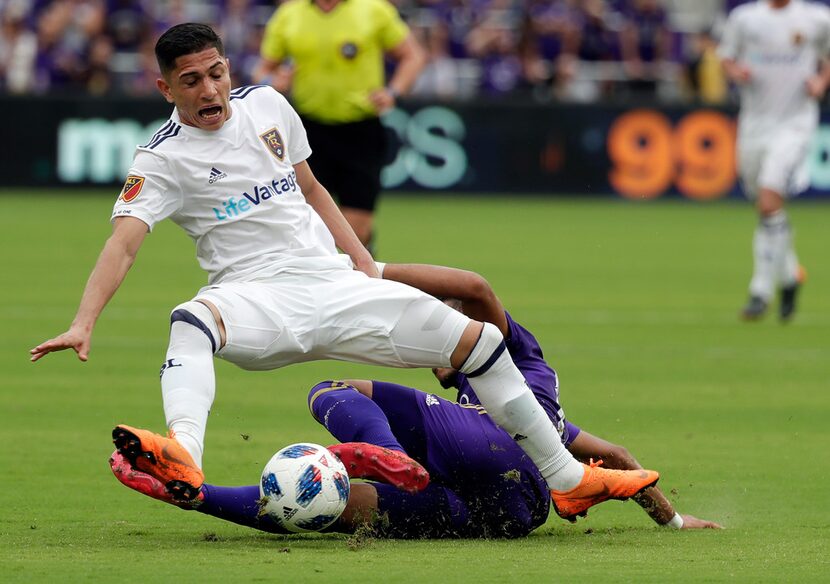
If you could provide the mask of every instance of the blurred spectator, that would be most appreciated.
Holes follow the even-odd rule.
[[[37,54],[37,42],[35,34],[27,28],[28,6],[26,0],[15,0],[4,5],[0,17],[0,90],[18,94],[29,92],[34,88],[35,72],[34,67]]]
[[[230,61],[233,86],[252,84],[251,73],[257,64],[265,24],[273,12],[274,3],[270,2],[266,4],[257,0],[226,0],[220,5],[216,19],[217,29],[223,41],[227,57]]]
[[[615,84],[623,79],[620,72],[621,54],[621,32],[623,24],[621,15],[611,9],[605,0],[585,0],[579,3],[579,10],[576,14],[578,32],[575,44],[577,63],[573,73],[573,78],[567,87],[566,97],[577,101],[594,101],[601,98],[611,97],[614,93]]]
[[[658,0],[634,0],[624,13],[625,19],[621,38],[624,69],[629,79],[628,86],[634,93],[655,95],[658,81],[664,74],[670,55],[670,44],[671,40],[666,13]]]
[[[695,35],[703,31],[711,31],[717,26],[718,22],[725,19],[725,0],[663,0],[667,12],[669,26],[673,33],[681,38],[678,44],[682,47],[682,35]]]
[[[728,95],[728,86],[724,72],[717,54],[717,42],[709,33],[699,33],[692,38],[690,44],[690,57],[686,65],[686,73],[689,87],[694,98],[704,103],[713,104],[719,104],[725,102]]]
[[[107,0],[107,14],[105,32],[106,38],[97,38],[92,41],[100,56],[109,50],[109,79],[102,70],[95,73],[97,89],[102,93],[115,89],[119,92],[127,92],[132,88],[134,78],[141,75],[142,60],[140,54],[145,39],[149,38],[154,34],[153,15],[144,7],[143,3],[132,0]]]
[[[54,0],[42,11],[37,20],[39,53],[37,61],[37,88],[43,91],[50,89],[66,89],[83,90],[91,39],[103,32],[106,16],[105,7],[100,0]]]
[[[507,94],[517,89],[522,83],[522,67],[518,56],[519,42],[519,26],[521,15],[515,8],[510,0],[493,0],[481,16],[479,21],[469,32],[465,45],[467,53],[479,61],[481,68],[480,90],[483,94],[494,96]]]
[[[547,84],[549,91],[540,92],[542,96],[562,95],[562,90],[573,78],[575,70],[575,60],[579,39],[579,12],[574,3],[566,0],[551,1],[547,0],[529,0],[527,14],[529,27],[523,61],[525,75],[529,82],[538,87]]]
[[[91,40],[88,55],[88,62],[84,81],[87,92],[93,95],[99,95],[107,93],[112,89],[113,81],[113,72],[110,65],[114,54],[114,48],[110,37],[104,35],[100,35]]]
[[[453,59],[450,55],[448,26],[443,22],[439,21],[433,13],[422,13],[412,26],[413,33],[427,50],[427,63],[410,91],[413,96],[425,96],[442,98],[446,99],[460,97],[464,91],[459,70],[459,60]]]
[[[610,9],[605,0],[584,0],[581,4],[581,11],[579,15],[579,40],[577,44],[577,53],[580,61],[599,62],[618,61],[621,56],[621,42],[620,35],[622,27],[622,20],[620,15]]]
[[[138,72],[130,78],[127,86],[123,87],[123,92],[133,95],[153,95],[157,94],[156,80],[161,77],[154,50],[155,42],[155,38],[148,38],[143,41],[138,54]]]

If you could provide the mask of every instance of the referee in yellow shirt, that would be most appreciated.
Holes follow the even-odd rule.
[[[415,81],[426,61],[425,53],[397,12],[396,8],[386,0],[290,0],[278,8],[267,24],[261,47],[261,60],[253,76],[258,82],[271,84],[279,91],[286,92],[290,84],[292,104],[303,119],[312,151],[309,164],[321,183],[338,199],[342,212],[362,242],[369,247],[373,232],[373,216],[380,189],[380,175],[386,150],[386,136],[378,116],[393,107],[398,97],[405,94]],[[397,63],[390,79],[385,83],[384,58],[387,54]]]

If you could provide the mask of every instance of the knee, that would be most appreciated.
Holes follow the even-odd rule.
[[[316,411],[322,401],[321,397],[332,392],[340,390],[348,389],[356,391],[353,387],[341,381],[333,380],[326,380],[316,384],[310,389],[307,400],[309,409],[313,417],[319,421]]]
[[[783,200],[781,196],[774,191],[767,189],[762,189],[759,194],[756,205],[758,211],[761,217],[769,217],[783,208]]]
[[[212,350],[215,353],[221,345],[219,343],[221,338],[216,322],[209,308],[200,302],[193,301],[189,301],[176,306],[170,314],[171,333],[172,335],[172,327],[175,323],[180,322],[193,326],[204,334],[210,342]]]
[[[502,334],[496,326],[490,323],[483,323],[480,336],[467,357],[458,369],[464,373],[469,377],[475,377],[486,372],[506,348]]]
[[[309,409],[312,409],[312,405],[321,394],[331,389],[337,382],[330,380],[325,380],[327,381],[322,381],[314,385],[310,390],[307,398]]]
[[[496,347],[504,341],[504,337],[497,327],[493,324],[488,322],[484,322],[479,342],[484,342],[489,346]]]

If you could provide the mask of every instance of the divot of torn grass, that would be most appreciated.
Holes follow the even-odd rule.
[[[505,480],[511,481],[519,483],[521,479],[521,472],[517,469],[512,469],[507,471],[501,475]]]
[[[257,504],[258,510],[257,517],[260,518],[268,514],[266,507],[269,500],[268,496],[264,496],[257,500]]]
[[[351,551],[357,551],[361,549],[369,547],[374,543],[375,539],[381,536],[390,525],[390,521],[387,514],[378,514],[377,511],[373,511],[370,516],[366,517],[364,522],[357,527],[352,535],[349,536],[346,541],[347,548]]]

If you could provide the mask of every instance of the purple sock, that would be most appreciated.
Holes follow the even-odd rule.
[[[388,419],[381,408],[373,401],[359,392],[353,387],[339,382],[325,381],[314,386],[309,393],[309,406],[315,418],[340,442],[366,442],[400,452],[405,452],[392,432]]]
[[[225,487],[203,484],[201,490],[204,495],[204,501],[196,508],[200,512],[241,525],[272,533],[290,533],[266,515],[260,515],[260,509],[259,505],[260,493],[258,485],[235,487]]]

